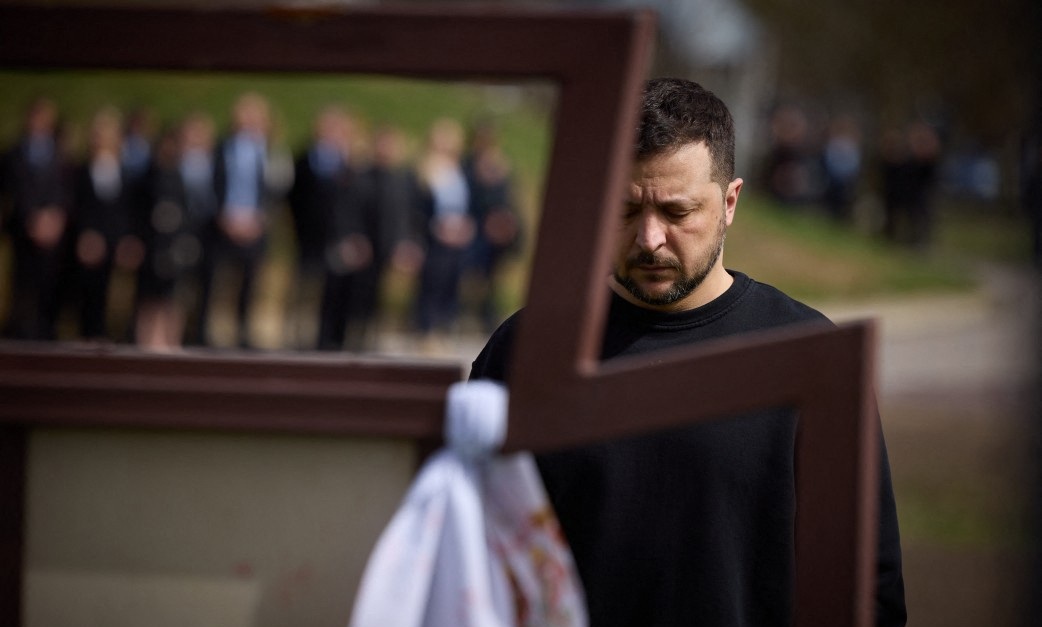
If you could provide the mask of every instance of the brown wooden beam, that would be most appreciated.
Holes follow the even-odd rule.
[[[182,355],[147,354],[131,349],[78,352],[65,346],[0,344],[0,423],[34,426],[163,428],[269,432],[286,432],[328,435],[439,439],[441,434],[446,388],[463,376],[459,362],[418,362],[339,356],[186,353]]]
[[[590,69],[597,76],[614,74],[627,52],[635,23],[654,21],[651,12],[489,7],[427,3],[418,5],[312,8],[224,8],[202,9],[4,6],[0,26],[0,65],[25,68],[44,67],[273,72],[300,71],[367,73],[433,77],[510,79],[523,78],[571,79]]]
[[[558,448],[711,420],[720,420],[750,410],[772,407],[790,407],[798,410],[795,563],[793,624],[797,627],[871,626],[874,620],[879,474],[878,460],[879,424],[873,399],[875,363],[875,326],[868,321],[835,327],[815,325],[735,336],[712,342],[592,365],[580,359],[572,360],[573,369],[548,373],[544,363],[528,352],[528,362],[517,359],[512,366],[512,405],[507,450]],[[551,345],[562,340],[554,329],[543,334],[542,342]],[[544,417],[541,421],[514,419],[519,414]]]

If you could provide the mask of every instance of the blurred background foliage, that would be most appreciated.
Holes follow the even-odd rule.
[[[926,109],[951,119],[961,132],[977,137],[986,144],[1000,143],[1037,120],[1040,4],[1027,0],[925,0],[911,3],[897,0],[819,0],[809,3],[786,0],[748,0],[748,5],[770,28],[770,35],[778,49],[778,84],[829,102],[854,100],[885,123],[899,123],[910,111]]]

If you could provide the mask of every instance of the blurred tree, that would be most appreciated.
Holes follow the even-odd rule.
[[[1001,141],[1027,124],[1031,116],[1038,79],[1032,59],[1039,44],[1037,29],[1040,10],[1035,0],[917,0],[818,0],[810,4],[799,0],[746,0],[749,6],[765,21],[778,49],[779,85],[826,102],[855,95],[885,123],[901,123],[913,112],[943,114],[955,111],[963,131],[988,143]]]

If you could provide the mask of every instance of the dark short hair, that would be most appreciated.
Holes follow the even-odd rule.
[[[658,78],[647,81],[643,94],[641,115],[636,146],[636,156],[638,160],[675,151],[687,144],[705,142],[712,160],[712,176],[724,190],[734,177],[735,132],[733,119],[725,104],[714,94],[693,81],[676,78]]]

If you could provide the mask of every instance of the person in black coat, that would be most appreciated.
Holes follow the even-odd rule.
[[[75,264],[77,271],[80,335],[86,339],[122,339],[126,333],[108,329],[108,312],[109,288],[114,268],[134,269],[139,265],[142,254],[140,242],[135,233],[133,211],[138,188],[121,161],[122,135],[121,115],[114,109],[106,108],[96,113],[91,123],[87,159],[77,167],[75,179],[75,211],[73,223]]]
[[[491,122],[484,121],[477,124],[473,130],[469,150],[463,161],[463,168],[468,184],[471,210],[476,226],[475,236],[467,252],[467,268],[479,289],[478,315],[485,328],[490,332],[501,320],[496,305],[495,279],[502,261],[507,254],[517,249],[520,241],[520,222],[516,205],[510,162],[500,147],[497,130]]]
[[[361,349],[362,337],[349,326],[351,312],[359,296],[361,282],[366,280],[374,262],[374,236],[371,220],[374,199],[371,182],[356,164],[351,144],[353,139],[353,119],[341,109],[334,107],[322,111],[317,120],[315,139],[307,151],[298,159],[291,202],[298,231],[301,264],[315,263],[322,271],[322,285],[316,346],[321,350]]]
[[[72,165],[63,150],[58,131],[58,109],[54,102],[46,98],[38,98],[28,107],[23,131],[16,144],[3,158],[1,179],[4,198],[4,214],[0,216],[0,225],[10,236],[13,250],[10,311],[3,330],[6,337],[29,340],[50,340],[56,337],[55,327],[61,302],[61,285],[68,252],[70,211],[72,206]]]
[[[348,314],[350,328],[354,331],[352,335],[361,338],[364,347],[371,347],[374,339],[374,322],[381,313],[380,304],[381,289],[391,271],[408,280],[415,280],[424,261],[424,229],[426,202],[414,169],[406,163],[404,138],[398,129],[384,125],[375,131],[372,140],[372,160],[365,172],[373,195],[371,210],[366,215],[366,231],[370,233],[373,246],[373,260],[371,265],[361,271],[355,283],[356,288]]]
[[[345,206],[345,195],[355,194],[359,183],[353,164],[351,145],[354,124],[350,116],[341,107],[329,106],[316,115],[312,140],[294,162],[294,181],[288,197],[293,222],[297,252],[296,282],[294,288],[296,316],[296,344],[302,348],[313,342],[323,349],[339,349],[343,344],[350,285],[344,263],[337,261],[337,235],[332,231],[344,222],[340,212],[355,213],[363,209],[356,206]],[[316,331],[308,332],[312,318],[318,322]],[[361,226],[353,226],[352,231],[361,232]]]
[[[213,242],[218,203],[213,181],[214,170],[213,161],[214,127],[212,119],[204,113],[191,113],[175,128],[170,129],[161,136],[149,175],[149,200],[142,230],[147,252],[138,277],[138,299],[139,309],[137,339],[139,346],[157,350],[170,350],[184,343],[188,321],[193,321],[189,341],[196,339],[200,331],[199,317],[192,315],[197,305],[200,273],[211,252],[207,246]]]

